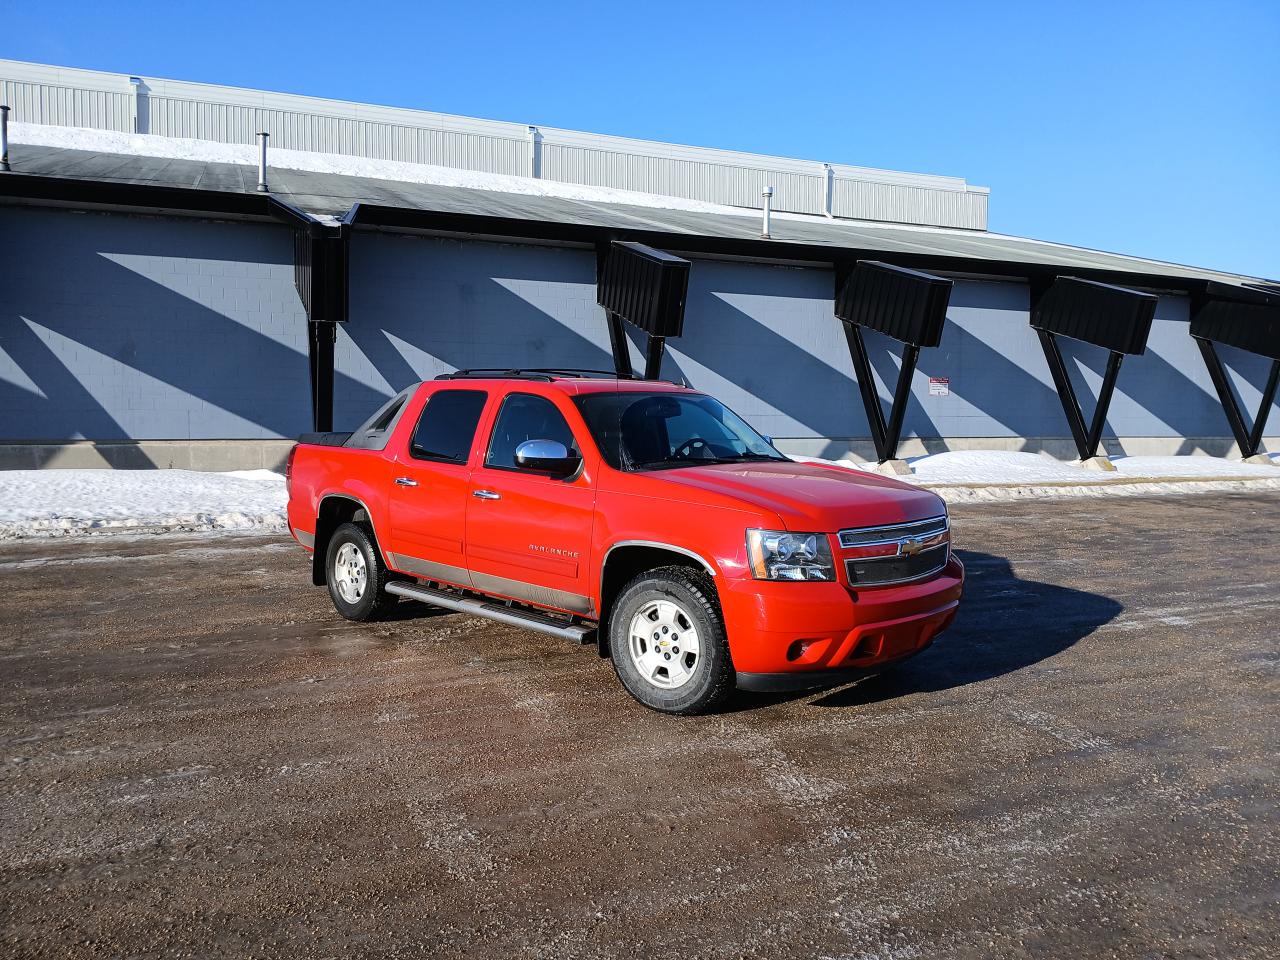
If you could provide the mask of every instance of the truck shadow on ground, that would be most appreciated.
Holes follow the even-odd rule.
[[[1125,607],[1109,596],[1017,577],[1007,558],[982,552],[956,550],[966,569],[966,589],[956,621],[928,650],[883,672],[818,696],[810,705],[832,708],[861,706],[916,693],[936,692],[986,681],[1036,664],[1062,652],[1117,617]],[[734,701],[738,709],[816,695],[813,690],[791,696],[741,695]]]

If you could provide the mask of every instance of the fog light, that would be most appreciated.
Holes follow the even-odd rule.
[[[877,656],[882,652],[884,637],[880,634],[870,634],[861,639],[850,656],[851,660]]]
[[[785,658],[789,661],[795,661],[801,658],[812,645],[819,641],[810,639],[808,640],[798,640],[791,643],[787,649]]]

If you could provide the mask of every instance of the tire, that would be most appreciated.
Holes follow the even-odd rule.
[[[625,586],[614,603],[609,622],[609,646],[615,670],[624,688],[638,701],[653,710],[669,714],[692,715],[709,711],[722,702],[733,689],[735,676],[714,584],[706,574],[683,567],[664,567],[642,573]],[[680,646],[681,642],[695,644],[696,649]]]
[[[331,536],[326,553],[325,570],[329,593],[335,608],[346,619],[359,622],[378,620],[384,616],[396,605],[398,598],[385,592],[384,588],[390,577],[379,550],[369,530],[362,524],[348,522],[341,525]]]

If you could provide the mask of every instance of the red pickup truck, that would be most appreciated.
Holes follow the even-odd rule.
[[[711,709],[733,689],[792,690],[840,683],[918,653],[952,622],[961,596],[964,570],[951,552],[949,520],[943,501],[932,493],[886,477],[792,460],[711,396],[669,383],[604,377],[585,371],[483,371],[453,373],[403,390],[352,434],[306,434],[288,455],[289,525],[297,541],[312,553],[312,582],[327,586],[337,612],[354,621],[375,619],[405,597],[586,643],[595,640],[627,690],[648,708],[689,715]]]

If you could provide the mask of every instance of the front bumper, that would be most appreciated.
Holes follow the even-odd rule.
[[[964,569],[954,556],[937,576],[921,583],[854,591],[837,582],[800,584],[762,582],[753,580],[723,580],[718,584],[731,652],[740,687],[747,689],[796,689],[841,682],[840,673],[848,673],[851,679],[922,651],[954,620],[963,589]],[[796,675],[795,681],[777,679],[781,675]]]

